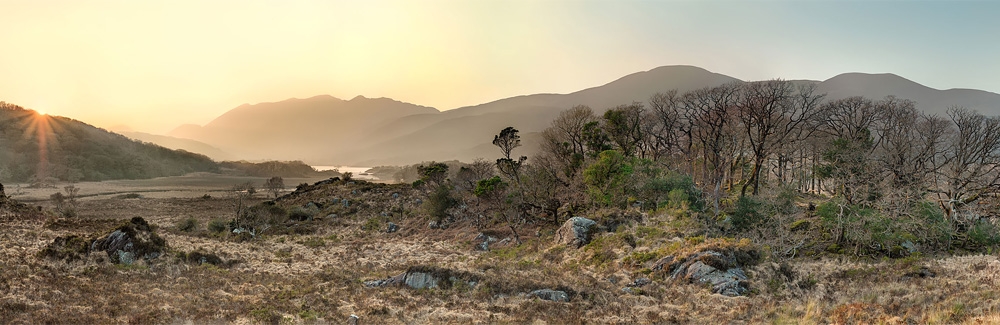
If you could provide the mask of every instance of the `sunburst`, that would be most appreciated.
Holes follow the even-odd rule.
[[[34,138],[37,144],[38,160],[38,164],[36,168],[36,179],[43,182],[49,175],[49,158],[50,144],[55,141],[54,125],[56,124],[51,116],[39,111],[26,111],[30,113],[23,121],[27,124],[23,138],[27,140]]]

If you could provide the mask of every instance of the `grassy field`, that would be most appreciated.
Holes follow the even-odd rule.
[[[5,184],[9,197],[22,202],[36,202],[49,200],[50,195],[59,192],[64,192],[63,187],[71,184],[79,189],[79,195],[82,200],[101,199],[122,194],[133,193],[138,193],[145,197],[154,198],[183,198],[200,197],[206,194],[216,195],[229,189],[234,185],[250,182],[259,189],[268,178],[262,177],[236,176],[210,173],[194,173],[183,176],[165,177],[141,180],[119,180],[96,182],[65,183],[49,188],[29,188],[27,184]],[[303,183],[311,183],[327,178],[289,178],[284,180],[286,191],[293,190],[296,185]]]
[[[361,324],[670,324],[768,323],[775,324],[979,324],[1000,322],[1000,262],[995,255],[921,257],[876,260],[824,257],[801,257],[790,260],[765,258],[747,271],[752,292],[746,297],[724,297],[695,284],[672,283],[664,274],[650,269],[653,259],[713,245],[744,245],[746,241],[704,237],[685,232],[683,217],[651,213],[617,231],[598,234],[590,244],[578,249],[557,244],[553,225],[526,225],[519,229],[523,245],[497,244],[488,252],[476,251],[474,239],[479,232],[470,224],[457,223],[446,229],[430,229],[417,200],[426,198],[422,192],[407,185],[338,182],[277,200],[277,205],[291,211],[310,202],[322,203],[322,210],[313,221],[289,221],[254,240],[211,229],[213,223],[233,218],[233,201],[217,194],[239,179],[186,177],[145,181],[80,183],[81,193],[99,194],[80,201],[74,218],[61,218],[46,205],[41,213],[0,213],[0,319],[4,323],[31,324],[58,323],[88,324],[223,323],[249,324],[346,323],[351,314],[359,316]],[[103,252],[93,252],[78,261],[39,257],[40,252],[59,236],[104,234],[132,217],[144,217],[168,243],[167,255],[127,266],[110,264]],[[388,278],[418,266],[428,266],[471,274],[479,279],[479,285],[417,290],[404,287],[367,288],[363,281]],[[566,290],[571,302],[544,301],[524,294],[543,287]],[[641,277],[652,278],[652,283],[632,292],[622,291],[623,285]],[[186,259],[193,253],[217,255],[223,262],[216,265]],[[500,239],[511,235],[501,226],[486,231]],[[385,232],[388,221],[400,225],[399,232]],[[117,197],[115,193],[142,193],[142,197]],[[42,192],[17,197],[48,197]],[[266,200],[260,193],[252,203]]]

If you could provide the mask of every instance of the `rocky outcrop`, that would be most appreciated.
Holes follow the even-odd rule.
[[[40,252],[38,256],[69,261],[81,259],[93,252],[104,251],[112,263],[129,265],[140,259],[147,260],[158,258],[166,251],[167,245],[166,241],[155,233],[144,219],[136,217],[103,236],[88,237],[73,235],[57,237]]]
[[[595,230],[596,226],[596,222],[587,218],[579,217],[572,217],[565,222],[556,232],[556,240],[558,244],[563,244],[579,248],[580,247],[589,243],[591,236]]]
[[[154,259],[162,255],[166,248],[166,241],[153,232],[148,223],[140,217],[136,217],[131,219],[129,223],[122,225],[106,236],[96,240],[91,244],[90,251],[104,251],[113,263],[129,265],[133,263],[140,258],[146,260]]]
[[[489,251],[489,245],[500,240],[495,237],[487,235],[483,233],[479,233],[474,239],[474,242],[478,244],[475,245],[475,249],[481,251]]]
[[[712,292],[728,296],[741,296],[749,292],[749,285],[747,277],[738,258],[712,250],[706,250],[677,261],[669,267],[670,279],[678,282],[705,284],[712,288]]]
[[[479,277],[469,273],[441,268],[425,266],[416,266],[410,268],[404,273],[388,278],[384,279],[365,281],[363,284],[368,287],[404,286],[415,289],[430,289],[434,288],[449,289],[455,286],[475,287],[480,281]]]
[[[529,296],[536,297],[540,299],[545,300],[560,302],[569,302],[570,300],[568,293],[564,291],[548,289],[541,289],[532,291],[528,294]]]

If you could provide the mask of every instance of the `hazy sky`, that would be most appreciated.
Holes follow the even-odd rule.
[[[634,1],[244,1],[73,1],[0,0],[0,99],[51,114],[67,116],[106,128],[122,124],[145,132],[164,133],[183,123],[203,124],[237,105],[327,94],[346,99],[356,96],[387,97],[446,110],[517,95],[544,92],[565,93],[603,84],[624,75],[664,65],[693,65],[745,80],[775,78],[824,80],[842,72],[891,72],[935,88],[976,88],[1000,93],[1000,1]]]

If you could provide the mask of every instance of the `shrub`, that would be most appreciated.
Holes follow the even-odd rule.
[[[217,218],[210,221],[208,225],[208,230],[214,233],[218,233],[223,232],[228,230],[228,221],[220,218]]]
[[[440,222],[444,221],[448,216],[448,210],[457,204],[458,201],[452,197],[452,189],[450,185],[444,184],[436,187],[432,193],[428,196],[428,200],[423,205],[429,215],[437,221]]]
[[[189,232],[197,230],[198,226],[198,222],[196,218],[190,217],[177,222],[176,226],[177,230],[184,232]]]
[[[969,228],[968,237],[970,244],[981,247],[983,246],[988,247],[1000,244],[1000,234],[996,225],[988,220],[984,219],[979,219]]]
[[[744,196],[739,198],[736,203],[734,212],[731,215],[731,223],[734,231],[741,232],[764,224],[771,218],[768,216],[769,210],[767,204],[754,197]]]

